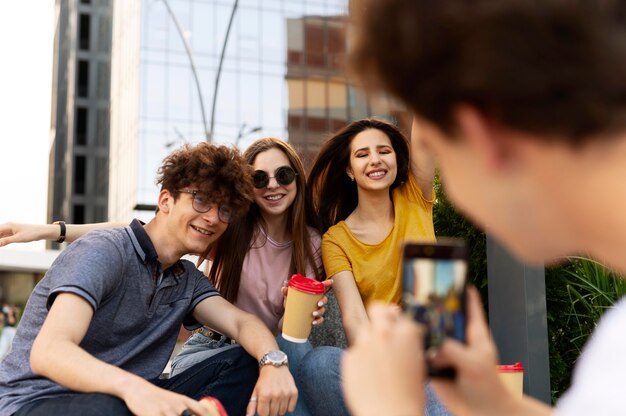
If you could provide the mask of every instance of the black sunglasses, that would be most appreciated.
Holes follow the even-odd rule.
[[[224,223],[229,224],[233,217],[233,212],[231,208],[227,205],[223,204],[216,205],[204,194],[196,190],[182,189],[181,188],[180,192],[189,193],[192,197],[192,205],[193,209],[200,213],[205,213],[209,211],[216,206],[218,214],[218,218]]]
[[[264,171],[260,170],[256,170],[252,176],[253,182],[254,187],[258,189],[265,188],[269,183],[270,179],[275,178],[278,184],[283,186],[291,184],[294,180],[297,174],[291,167],[287,166],[284,166],[277,168],[274,174],[276,176],[271,177]]]

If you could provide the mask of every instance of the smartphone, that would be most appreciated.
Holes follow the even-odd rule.
[[[447,337],[451,337],[465,343],[466,327],[466,295],[468,260],[468,250],[463,240],[457,239],[441,239],[435,243],[407,243],[403,245],[402,279],[403,284],[402,307],[405,312],[425,327],[424,345],[429,377],[455,377],[455,371],[451,368],[435,368],[429,364],[429,360]]]

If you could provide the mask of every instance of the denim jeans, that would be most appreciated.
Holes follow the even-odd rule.
[[[228,350],[202,361],[183,372],[168,379],[155,379],[149,381],[158,386],[197,399],[209,395],[216,397],[220,400],[230,415],[244,415],[248,402],[258,378],[258,362],[239,347]],[[48,416],[52,415],[75,416],[104,416],[131,415],[124,402],[116,397],[104,394],[92,393],[80,393],[35,401],[21,408],[14,416]]]
[[[327,346],[322,346],[314,349],[305,356],[300,364],[300,369],[299,376],[301,385],[300,389],[300,393],[312,415],[317,415],[324,416],[328,415],[339,416],[348,416],[349,414],[344,401],[341,384],[340,365],[343,349],[337,347]]]
[[[224,343],[225,338],[218,340],[211,339],[200,333],[195,333],[188,339],[179,353],[172,361],[172,377],[180,374],[189,368],[206,359],[238,346]],[[300,393],[299,378],[298,374],[299,364],[303,357],[313,348],[309,342],[303,343],[296,343],[286,340],[279,334],[276,339],[280,349],[287,354],[289,362],[288,366]],[[295,411],[289,414],[293,416],[309,416],[310,413],[302,399],[300,394]]]
[[[302,390],[300,369],[300,365],[305,356],[313,349],[310,342],[298,343],[286,340],[279,334],[276,339],[280,348],[288,357],[288,363],[289,369],[296,383],[299,395],[295,410],[288,415],[297,416],[310,416],[311,414],[302,396]]]
[[[300,364],[300,393],[303,397],[311,414],[315,416],[324,416],[328,415],[339,416],[349,415],[344,401],[340,369],[343,350],[336,347],[325,346],[316,348],[307,353]],[[429,384],[426,384],[426,397],[425,416],[446,416],[451,415],[438,399]]]
[[[189,337],[178,354],[172,359],[171,368],[171,376],[177,375],[191,367],[207,359],[223,352],[239,346],[236,344],[225,343],[225,337],[219,340],[214,340],[200,333],[195,333]]]

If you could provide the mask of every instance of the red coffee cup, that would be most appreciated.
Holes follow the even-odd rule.
[[[324,284],[318,281],[296,274],[288,282],[288,292],[285,309],[282,332],[282,336],[286,339],[293,342],[300,343],[306,342],[311,330],[311,326],[313,319],[312,313],[318,308],[317,304],[324,294],[325,290]]]
[[[499,374],[502,380],[509,389],[515,394],[521,397],[523,394],[523,377],[524,369],[521,363],[519,362],[512,365],[498,365],[497,368]]]
[[[205,396],[200,399],[200,403],[209,411],[210,416],[229,416],[222,404],[217,398],[210,396]]]

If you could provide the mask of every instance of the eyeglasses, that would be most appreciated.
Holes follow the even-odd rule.
[[[265,188],[269,183],[270,179],[275,178],[278,184],[283,186],[291,184],[294,181],[297,174],[291,167],[287,166],[284,166],[277,168],[274,174],[276,176],[271,177],[264,171],[260,170],[256,170],[252,176],[253,182],[254,187],[258,189]]]
[[[192,195],[192,206],[197,212],[201,213],[205,213],[209,211],[216,206],[206,195],[197,190],[182,189],[178,192],[183,192],[188,193]],[[233,213],[231,207],[220,203],[217,207],[218,213],[218,217],[223,223],[229,224],[233,217]]]

